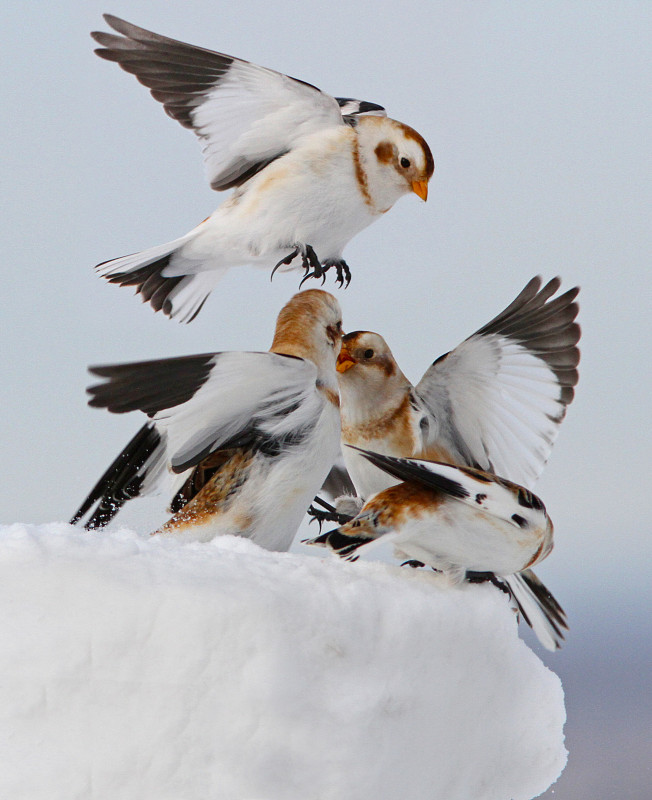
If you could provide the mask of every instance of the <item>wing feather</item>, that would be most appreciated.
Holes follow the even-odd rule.
[[[117,413],[140,410],[148,414],[165,444],[167,464],[172,471],[180,474],[195,466],[210,454],[224,448],[236,446],[245,439],[261,448],[270,447],[272,442],[286,442],[297,438],[314,425],[323,400],[316,388],[317,368],[312,362],[299,358],[272,353],[230,352],[92,368],[92,373],[108,380],[89,388],[91,405],[106,408]]]
[[[540,276],[531,280],[511,303],[498,315],[452,351],[433,362],[415,389],[429,414],[428,445],[436,442],[450,449],[461,462],[501,475],[527,486],[532,486],[546,462],[569,403],[573,400],[578,374],[580,327],[575,321],[579,310],[576,300],[579,289],[574,288],[555,298],[562,281],[556,277],[543,286]]]
[[[305,136],[328,127],[345,124],[338,101],[310,84],[232,56],[187,44],[152,32],[107,14],[104,21],[120,35],[104,32],[90,34],[101,47],[95,51],[100,57],[115,62],[149,88],[153,97],[163,105],[167,113],[185,127],[192,129],[201,140],[207,172],[212,188],[222,190],[238,186],[276,158],[289,151]],[[347,113],[372,113],[371,107],[382,110],[378,105],[361,103],[358,111],[352,110]]]

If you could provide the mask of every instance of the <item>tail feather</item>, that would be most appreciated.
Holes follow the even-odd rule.
[[[69,522],[74,525],[90,512],[90,516],[84,524],[84,528],[91,530],[104,527],[113,519],[125,502],[143,493],[145,478],[151,478],[150,471],[156,468],[158,461],[156,455],[162,441],[160,434],[150,422],[142,427],[121,452],[104,473]]]
[[[189,268],[188,272],[179,274],[179,265],[173,263],[176,256],[186,243],[194,237],[194,230],[185,236],[171,242],[137,253],[124,256],[101,263],[96,266],[96,271],[109,282],[121,286],[134,286],[137,294],[141,295],[143,302],[148,302],[155,311],[163,311],[164,314],[181,322],[191,322],[199,312],[208,296],[221,276],[222,271],[218,269],[194,271]],[[177,274],[170,274],[175,266]]]
[[[531,570],[526,570],[520,573],[504,578],[511,591],[513,597],[524,620],[532,629],[543,646],[552,651],[560,649],[564,641],[564,631],[569,630],[566,615],[561,606],[547,588]]]

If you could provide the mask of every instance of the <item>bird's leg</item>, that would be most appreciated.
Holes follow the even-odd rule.
[[[320,532],[324,522],[336,522],[339,526],[350,521],[353,517],[343,514],[338,513],[334,507],[326,501],[317,496],[313,502],[323,507],[319,509],[312,505],[308,508],[307,512],[311,518],[310,522],[314,521],[318,521]]]
[[[351,279],[351,274],[350,269],[347,264],[343,259],[329,259],[322,265],[324,274],[330,267],[335,267],[337,273],[337,277],[336,281],[340,287],[344,286],[344,288],[348,287]]]

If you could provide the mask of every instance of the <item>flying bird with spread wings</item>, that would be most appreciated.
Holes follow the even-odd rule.
[[[223,533],[247,537],[269,550],[287,550],[312,498],[321,486],[340,449],[339,401],[335,366],[342,335],[340,303],[326,291],[312,289],[298,293],[284,306],[278,317],[270,352],[223,352],[91,368],[91,372],[105,381],[89,388],[90,404],[119,414],[139,410],[150,417],[105,472],[71,520],[73,524],[85,518],[85,528],[96,529],[105,526],[131,498],[168,489],[172,516],[158,531],[204,542]]]
[[[133,287],[154,309],[183,322],[192,321],[227,268],[249,264],[282,270],[303,268],[304,277],[322,278],[333,267],[340,285],[350,280],[350,271],[342,256],[344,247],[354,236],[389,210],[400,197],[412,191],[425,201],[434,166],[431,150],[422,136],[406,124],[387,117],[382,105],[346,98],[334,98],[308,83],[237,58],[181,42],[151,32],[108,14],[103,18],[117,33],[93,32],[99,57],[116,62],[147,86],[169,115],[200,138],[211,187],[217,191],[236,190],[209,217],[186,234],[167,243],[99,264],[96,271],[112,283]]]

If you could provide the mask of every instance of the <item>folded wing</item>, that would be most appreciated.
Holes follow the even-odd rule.
[[[90,511],[86,527],[101,527],[109,522],[127,499],[158,490],[171,471],[176,475],[175,492],[192,478],[198,486],[204,481],[203,475],[219,467],[221,451],[247,447],[273,454],[301,441],[316,424],[323,399],[316,387],[317,369],[312,362],[299,358],[271,353],[234,352],[209,354],[91,368],[91,372],[106,381],[89,387],[90,405],[119,413],[140,410],[152,419],[133,438],[100,479],[71,521],[79,521]]]

